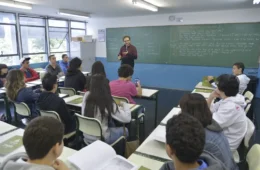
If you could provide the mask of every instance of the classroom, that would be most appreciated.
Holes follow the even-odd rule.
[[[260,170],[260,115],[260,82],[260,0],[216,1],[198,0],[194,1],[172,0],[73,0],[0,0],[0,170],[28,169],[61,170],[205,170]]]

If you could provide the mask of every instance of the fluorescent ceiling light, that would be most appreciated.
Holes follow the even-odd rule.
[[[142,0],[132,0],[133,4],[139,7],[150,10],[154,12],[157,12],[158,11],[158,7],[152,4]]]
[[[26,9],[31,10],[32,8],[32,4],[25,3],[21,2],[6,0],[0,0],[0,6],[4,6],[16,8]]]
[[[254,4],[260,4],[260,0],[254,0],[253,3]]]
[[[75,17],[83,18],[87,19],[90,18],[89,14],[87,13],[75,11],[68,10],[62,9],[60,9],[58,13],[61,15]]]

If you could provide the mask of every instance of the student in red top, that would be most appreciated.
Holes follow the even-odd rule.
[[[131,44],[131,37],[129,36],[124,36],[123,39],[124,43],[126,44],[122,46],[118,55],[118,60],[121,60],[121,65],[126,64],[130,65],[133,69],[134,67],[134,60],[136,60],[138,56],[137,54],[137,50],[136,47]]]
[[[26,82],[28,82],[39,79],[39,76],[37,72],[31,68],[29,68],[29,60],[32,58],[28,57],[25,57],[20,59],[21,66],[20,70],[24,73],[25,81]]]

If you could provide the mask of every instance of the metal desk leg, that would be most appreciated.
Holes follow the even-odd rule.
[[[157,120],[158,114],[157,116],[158,104],[158,93],[156,93],[155,98],[155,123],[154,124],[156,129],[157,124]]]

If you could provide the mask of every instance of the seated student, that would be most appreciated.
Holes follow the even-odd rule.
[[[106,74],[103,63],[99,61],[96,61],[92,66],[91,75],[100,74],[106,77]],[[91,76],[87,76],[86,79],[86,89],[88,90],[90,86]],[[107,80],[109,84],[109,80],[107,78]]]
[[[20,61],[21,66],[20,70],[24,73],[25,81],[26,82],[28,82],[39,79],[39,76],[37,72],[31,68],[29,66],[29,62],[31,58],[29,57],[24,57],[26,58],[21,58]]]
[[[251,79],[247,77],[244,73],[245,66],[244,65],[242,62],[238,62],[238,63],[233,64],[233,70],[232,68],[233,75],[237,76],[237,77],[239,80],[239,94],[243,94],[244,92],[247,88],[247,86],[250,80]],[[209,82],[213,85],[212,86],[216,88],[217,86],[214,81],[212,76],[208,76],[208,78]]]
[[[64,74],[61,69],[59,65],[57,64],[55,55],[51,55],[47,58],[49,59],[49,64],[45,67],[47,68],[45,68],[47,72],[58,77],[58,78],[64,76]]]
[[[38,117],[31,121],[26,128],[23,135],[23,143],[26,153],[18,153],[11,155],[3,160],[2,164],[0,164],[0,169],[3,170],[62,170],[70,170],[65,163],[57,158],[60,156],[63,150],[63,138],[64,128],[62,124],[57,120],[53,118],[49,117]]]
[[[85,93],[82,106],[82,115],[89,117],[98,119],[101,122],[103,135],[106,143],[111,144],[115,142],[119,138],[124,135],[124,127],[115,127],[113,120],[114,119],[122,123],[129,123],[131,120],[131,113],[129,105],[123,102],[122,101],[121,106],[117,106],[112,97],[108,83],[103,75],[92,75],[92,78],[89,91]],[[84,134],[85,139],[84,140],[87,144],[97,140],[97,137],[91,136]],[[128,135],[128,130],[126,129],[126,135]]]
[[[174,116],[167,122],[166,129],[166,151],[168,155],[173,161],[166,163],[162,166],[160,170],[231,170],[226,168],[224,164],[215,157],[206,151],[203,151],[205,143],[205,131],[201,123],[195,118],[185,113],[181,113],[181,114]]]
[[[42,80],[42,84],[45,91],[41,93],[41,94],[37,102],[37,105],[40,110],[50,111],[54,111],[58,113],[61,119],[65,126],[65,134],[75,131],[76,127],[76,121],[74,117],[72,116],[75,114],[68,111],[65,101],[56,94],[55,94],[57,90],[58,85],[57,78],[55,75],[50,75],[52,74],[47,73]]]
[[[231,151],[234,152],[239,146],[241,142],[244,137],[247,130],[247,118],[244,109],[246,105],[245,99],[242,95],[238,94],[239,86],[238,78],[233,75],[223,74],[217,78],[217,88],[209,97],[207,101],[210,107],[213,114],[213,119],[219,124],[228,140]],[[222,99],[216,103],[211,104],[217,97]]]
[[[68,67],[69,67],[69,58],[67,54],[63,54],[62,57],[62,61],[59,62],[60,67],[65,75],[66,75]]]
[[[3,64],[0,64],[0,88],[4,87],[4,85],[6,81],[6,77],[8,72],[8,68],[7,65]]]
[[[69,68],[65,77],[65,81],[64,85],[65,87],[69,87],[75,89],[77,93],[77,91],[83,91],[85,88],[86,81],[86,77],[84,75],[81,71],[82,67],[81,68],[82,62],[82,60],[76,57],[77,58],[74,58],[70,61]]]
[[[212,114],[207,104],[207,102],[205,98],[200,94],[194,93],[190,94],[187,94],[182,97],[180,101],[180,107],[182,111],[182,113],[185,113],[190,115],[198,119],[204,127],[206,136],[205,141],[204,151],[206,151],[210,153],[217,158],[230,170],[237,170],[238,168],[233,159],[233,155],[229,147],[229,144],[224,134],[222,129],[217,122],[213,119],[212,118]]]
[[[36,108],[36,102],[38,99],[40,95],[40,90],[33,91],[32,88],[26,88],[24,73],[20,70],[10,70],[6,78],[6,83],[5,85],[6,89],[6,93],[9,99],[16,102],[23,102],[27,104],[30,109],[32,115],[34,116],[38,116],[38,112]]]
[[[111,81],[110,84],[111,92],[113,96],[124,97],[128,99],[131,104],[135,104],[135,101],[131,98],[137,96],[142,96],[142,89],[139,81],[137,84],[137,88],[136,86],[132,81],[131,83],[133,73],[133,69],[130,65],[126,65],[126,64],[124,65],[120,65],[122,66],[118,69],[118,73],[119,79],[117,80]]]

